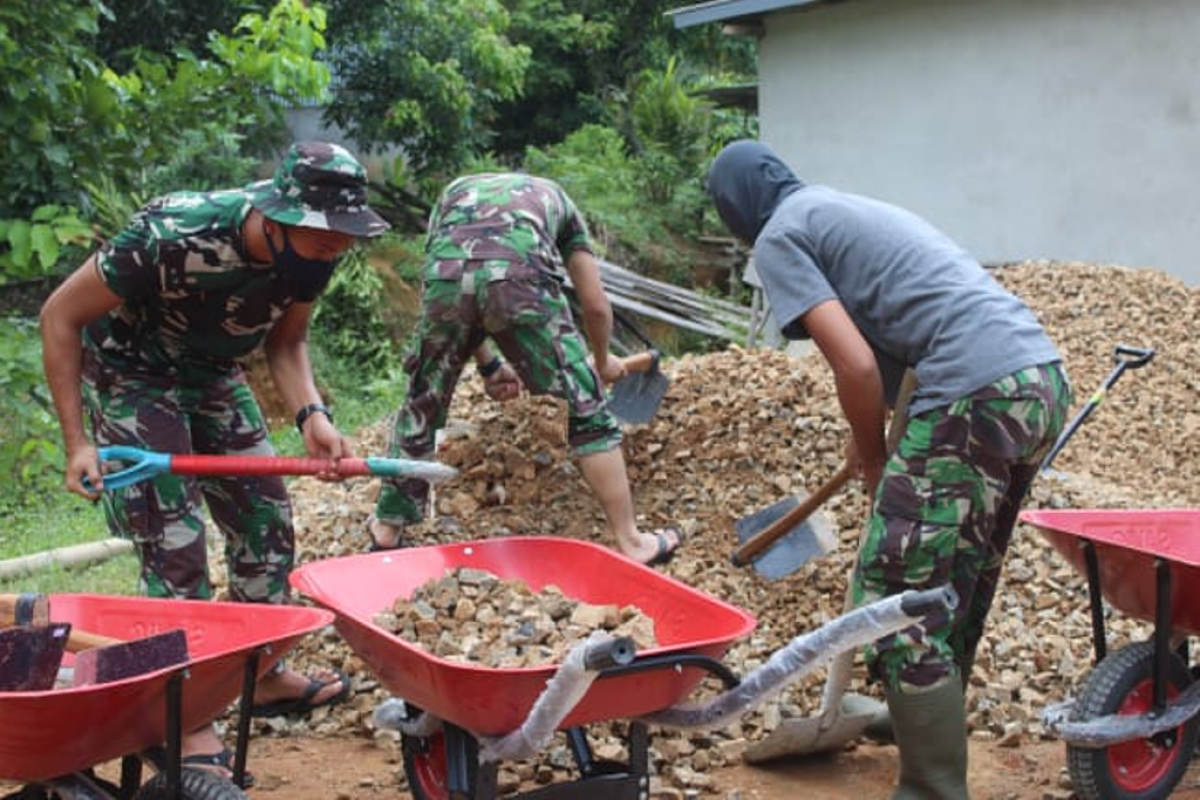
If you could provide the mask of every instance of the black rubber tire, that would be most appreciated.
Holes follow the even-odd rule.
[[[23,787],[15,793],[4,795],[0,800],[61,800],[62,796],[58,791],[36,784],[30,784]],[[73,774],[91,783],[87,790],[103,792],[105,797],[119,798],[120,794],[120,787],[96,776],[93,770],[89,768],[88,770]],[[72,796],[76,796],[78,791],[70,790]]]
[[[417,737],[401,734],[402,757],[409,790],[415,800],[453,800],[449,790],[449,771],[445,737],[441,731],[428,737]],[[473,741],[467,745],[471,751],[466,759],[468,787],[473,797],[478,781],[478,752]],[[407,717],[411,720],[420,716],[422,710],[407,704]]]
[[[1067,767],[1075,793],[1083,800],[1155,800],[1168,797],[1187,771],[1200,730],[1200,717],[1192,717],[1185,724],[1151,738],[1120,743],[1102,749],[1067,745]],[[1141,714],[1152,708],[1154,643],[1146,640],[1129,645],[1112,652],[1096,666],[1085,681],[1072,710],[1071,720],[1081,721],[1116,713]],[[1168,700],[1181,692],[1193,681],[1189,670],[1177,654],[1171,653],[1167,664]]]
[[[184,768],[181,772],[181,800],[248,800],[248,796],[230,780],[209,770]],[[141,786],[134,796],[134,800],[176,800],[168,794],[167,776],[162,773],[157,773]]]

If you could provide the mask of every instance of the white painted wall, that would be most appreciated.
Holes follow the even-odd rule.
[[[761,138],[779,151],[802,178],[896,202],[926,217],[989,264],[1032,258],[1075,259],[1164,270],[1200,286],[1200,0],[857,0],[767,16],[759,50]]]

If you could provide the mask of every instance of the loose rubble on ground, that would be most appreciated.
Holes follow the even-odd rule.
[[[840,546],[778,581],[732,565],[736,520],[790,495],[815,489],[839,468],[846,434],[827,369],[819,357],[792,358],[776,350],[729,349],[665,361],[671,386],[652,424],[629,429],[624,445],[640,520],[647,529],[672,522],[684,530],[684,547],[662,571],[684,583],[754,613],[759,623],[749,638],[735,643],[723,661],[740,675],[751,671],[792,638],[840,614],[846,577],[867,506],[862,490],[852,484],[821,509],[840,529]],[[1151,364],[1125,373],[1032,490],[1027,508],[1140,508],[1200,506],[1200,340],[1195,333],[1200,314],[1200,291],[1155,271],[1075,263],[1031,262],[997,267],[995,276],[1034,308],[1062,350],[1080,407],[1112,371],[1117,344],[1155,348]],[[436,489],[434,518],[405,534],[412,546],[523,534],[575,537],[608,545],[602,513],[564,450],[565,414],[552,399],[524,398],[502,406],[487,399],[473,376],[460,386],[439,458],[461,470],[459,477]],[[1091,666],[1091,633],[1085,581],[1031,527],[1020,525],[968,692],[970,735],[1019,744],[1048,735],[1039,716],[1044,707],[1071,694]],[[705,770],[737,758],[744,743],[759,739],[785,717],[811,714],[818,708],[824,673],[819,670],[724,731],[655,731],[651,741],[660,779],[681,788],[706,789]],[[294,483],[300,562],[365,552],[369,543],[364,524],[379,486],[366,478],[331,485],[300,477]],[[376,737],[380,747],[397,749],[392,731],[373,731],[370,713],[389,695],[333,631],[307,639],[292,656],[298,663],[333,664],[354,675],[356,695],[349,704],[316,712],[308,721],[267,720],[259,733]],[[1149,624],[1110,612],[1111,646],[1148,635]],[[387,421],[356,433],[360,455],[383,455]],[[505,764],[502,782],[511,788],[535,775],[531,766]],[[623,719],[593,727],[602,747],[616,752],[620,739],[606,739],[606,728],[623,731]],[[463,638],[461,614],[438,618],[448,638]],[[850,691],[880,696],[857,664]],[[570,763],[564,749],[546,754],[553,766]]]

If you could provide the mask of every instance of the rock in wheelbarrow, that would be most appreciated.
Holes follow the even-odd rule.
[[[44,691],[54,688],[59,668],[65,649],[71,626],[67,622],[35,626],[21,625],[0,630],[0,691]]]
[[[185,632],[182,628],[141,638],[125,641],[103,637],[95,637],[98,646],[78,652],[75,658],[73,683],[76,687],[108,683],[187,663],[188,655]]]

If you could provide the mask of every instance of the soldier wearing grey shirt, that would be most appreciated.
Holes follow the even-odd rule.
[[[832,369],[839,401],[852,433],[845,457],[874,499],[849,590],[856,605],[911,589],[950,585],[960,598],[956,609],[875,643],[865,654],[872,677],[882,683],[902,764],[895,798],[965,798],[967,752],[963,693],[999,577],[1018,511],[1042,457],[1062,429],[1072,396],[1059,354],[1030,309],[1000,285],[967,252],[927,222],[905,210],[877,200],[802,182],[766,145],[743,140],[725,147],[712,164],[707,188],[722,219],[734,234],[753,245],[754,264],[783,335],[791,339],[811,338]],[[883,425],[907,369],[917,376],[917,388],[908,406],[907,430],[893,454],[886,451]]]

